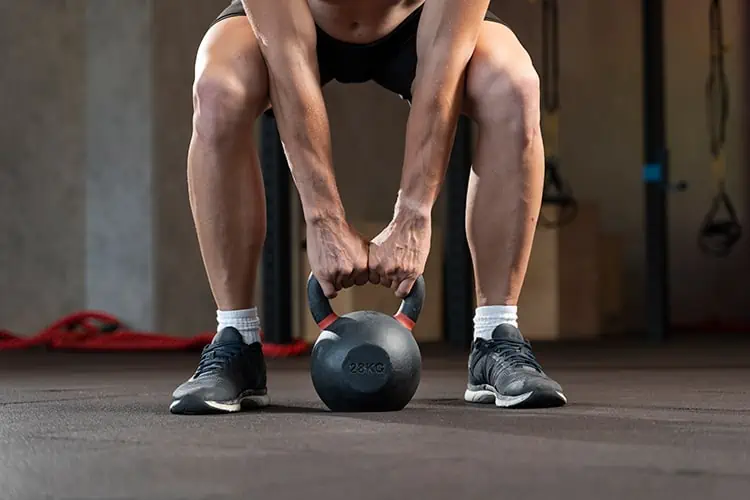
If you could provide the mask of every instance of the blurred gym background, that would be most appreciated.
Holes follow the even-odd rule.
[[[0,48],[4,69],[0,75],[0,278],[0,328],[21,336],[32,336],[57,319],[77,311],[96,310],[112,314],[135,329],[186,338],[215,328],[215,310],[201,263],[187,199],[185,161],[191,126],[191,88],[195,51],[210,22],[226,4],[226,0],[25,0],[0,2]],[[648,324],[647,218],[644,183],[643,43],[641,2],[616,0],[564,0],[559,9],[560,80],[559,169],[580,207],[574,221],[559,228],[540,227],[520,311],[521,325],[531,340],[597,339],[609,335],[645,336]],[[687,182],[687,190],[668,189],[669,318],[673,330],[743,330],[750,322],[747,290],[750,268],[747,238],[742,238],[725,258],[702,253],[696,240],[717,188],[712,172],[705,88],[710,69],[708,1],[664,0],[665,121],[671,180]],[[389,220],[397,191],[408,107],[402,100],[371,83],[347,87],[334,83],[324,89],[331,121],[337,179],[351,221],[364,233],[374,236]],[[726,131],[727,190],[741,221],[748,219],[750,192],[748,136],[750,44],[748,3],[741,0],[724,0],[725,70],[731,102]],[[428,305],[415,333],[421,342],[443,341],[443,268],[446,201],[444,195],[436,208],[433,249],[427,269]],[[541,1],[495,1],[491,9],[512,27],[539,65],[542,52]],[[291,270],[294,297],[286,307],[294,322],[293,337],[313,340],[316,334],[301,293],[307,274],[301,222],[294,207]],[[335,303],[338,310],[390,307],[396,302],[385,290],[364,287],[344,293]]]

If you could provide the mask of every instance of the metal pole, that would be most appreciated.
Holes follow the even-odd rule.
[[[661,342],[667,338],[669,324],[669,308],[667,195],[669,183],[668,152],[666,145],[664,73],[664,9],[662,0],[642,0],[643,60],[643,95],[644,165],[643,178],[645,185],[646,268],[646,306],[648,339],[655,342]]]
[[[465,230],[465,220],[467,193],[470,171],[472,163],[472,122],[467,118],[462,116],[459,121],[453,149],[451,155],[445,183],[446,207],[446,222],[443,269],[443,318],[444,338],[449,345],[464,348],[470,345],[473,335],[473,300],[474,292],[472,263]]]
[[[750,128],[750,99],[746,99],[750,94],[750,50],[745,49],[745,58],[743,72],[745,95],[745,116],[744,120],[745,134]],[[743,22],[744,20],[743,32],[745,35],[745,42],[744,47],[750,47],[750,2],[742,2],[741,7],[743,10]],[[745,156],[744,156],[746,164],[750,162],[750,141],[745,141]],[[750,220],[750,205],[746,204],[745,215],[745,220]],[[750,193],[750,177],[746,177],[746,193]]]
[[[288,344],[292,342],[293,324],[293,315],[291,311],[293,306],[291,269],[292,265],[292,236],[290,203],[291,193],[291,180],[287,162],[279,135],[275,118],[269,114],[264,114],[261,118],[261,132],[260,157],[265,189],[267,208],[267,232],[262,257],[262,294],[264,342],[270,344]]]

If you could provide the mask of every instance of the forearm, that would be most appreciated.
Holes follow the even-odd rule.
[[[438,196],[444,177],[452,147],[461,106],[463,90],[463,71],[449,70],[426,61],[415,78],[412,105],[407,123],[403,166],[399,197],[399,204],[429,214]]]
[[[271,76],[270,83],[271,101],[277,121],[280,135],[289,161],[291,173],[299,193],[306,221],[333,216],[343,218],[343,207],[338,190],[332,165],[332,153],[329,122],[322,94],[316,74],[300,64],[294,76],[288,75]]]
[[[430,0],[425,3],[417,38],[418,66],[413,88],[412,106],[407,125],[405,153],[401,186],[399,201],[428,213],[431,209],[438,195],[444,178],[463,101],[464,89],[464,74],[475,48],[489,0]]]
[[[277,0],[271,3],[264,0],[244,0],[245,8],[260,44],[261,50],[268,69],[270,99],[292,175],[300,196],[305,217],[307,221],[328,217],[343,217],[343,209],[332,166],[332,153],[329,122],[318,75],[315,26],[305,0]]]

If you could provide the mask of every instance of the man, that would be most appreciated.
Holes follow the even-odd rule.
[[[253,293],[265,231],[265,203],[261,173],[252,135],[254,122],[263,111],[273,110],[303,208],[310,266],[329,298],[342,289],[369,282],[392,288],[402,299],[423,270],[430,246],[432,208],[442,183],[459,115],[464,113],[476,122],[480,134],[469,186],[466,227],[474,265],[477,306],[465,401],[508,407],[555,407],[567,402],[560,386],[545,375],[517,326],[517,303],[527,267],[541,203],[544,155],[540,130],[539,83],[532,61],[512,32],[488,11],[488,0],[234,0],[208,31],[197,53],[193,131],[188,160],[188,179],[191,205],[202,255],[217,308],[218,334],[204,351],[194,375],[175,390],[170,410],[175,413],[229,412],[270,404],[266,388],[266,369],[259,340],[260,325]],[[344,83],[374,81],[410,102],[401,183],[391,223],[369,243],[348,224],[333,174],[330,133],[321,87],[333,79]]]

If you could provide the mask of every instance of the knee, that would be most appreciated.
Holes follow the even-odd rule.
[[[471,115],[480,125],[484,124],[495,127],[502,127],[505,133],[510,133],[529,143],[539,133],[540,119],[540,79],[530,59],[524,51],[524,57],[505,58],[499,55],[480,55],[471,60],[467,73],[467,97],[470,103]]]
[[[268,101],[266,89],[261,85],[246,82],[225,72],[214,70],[206,70],[197,77],[193,85],[194,125],[194,134],[213,142],[220,142],[229,140],[241,133],[244,138],[248,133],[247,127],[252,127],[253,122],[264,110]]]

